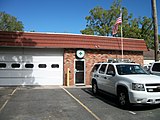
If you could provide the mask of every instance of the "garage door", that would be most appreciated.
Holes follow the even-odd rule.
[[[56,49],[36,48],[0,48],[0,84],[1,86],[6,85],[63,85],[63,49]]]

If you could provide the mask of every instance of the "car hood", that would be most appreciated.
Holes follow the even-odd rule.
[[[123,78],[125,78],[129,80],[134,83],[160,83],[160,76],[146,74],[144,75],[123,75]]]
[[[151,74],[155,75],[160,76],[160,72],[153,72],[152,70]]]

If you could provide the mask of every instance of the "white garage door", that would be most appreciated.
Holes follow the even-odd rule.
[[[63,49],[56,49],[36,48],[0,48],[0,84],[1,86],[6,85],[63,85]]]

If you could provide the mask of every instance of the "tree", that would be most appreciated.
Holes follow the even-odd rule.
[[[153,26],[152,19],[144,16],[145,17],[133,18],[133,14],[129,14],[127,8],[123,7],[121,7],[121,0],[115,0],[111,6],[109,10],[106,10],[101,7],[96,7],[90,10],[90,15],[85,18],[87,20],[87,24],[85,29],[80,31],[83,34],[87,34],[96,35],[107,36],[112,35],[112,28],[120,14],[120,8],[122,8],[122,19],[123,37],[128,38],[134,38],[143,39],[146,41],[148,48],[152,48],[154,47],[153,34]],[[120,29],[119,27],[118,31],[119,30],[116,36],[121,36]]]
[[[131,20],[130,21],[129,23],[125,24],[123,22],[123,37],[128,38],[133,38],[144,39],[148,47],[149,48],[153,48],[154,46],[154,35],[152,19],[151,18],[143,17],[144,18],[138,17],[140,18],[135,18]]]
[[[85,29],[80,31],[83,34],[88,34],[92,33],[94,35],[99,35],[104,36],[112,34],[112,27],[116,21],[116,18],[118,18],[120,14],[121,2],[121,0],[117,0],[117,1],[115,0],[113,4],[110,8],[110,10],[106,10],[101,7],[98,6],[90,10],[90,15],[85,18],[87,20],[87,24]],[[127,9],[125,8],[123,8],[123,14],[125,14],[125,19],[129,19],[131,16],[130,14],[128,17]]]
[[[140,22],[140,26],[142,27],[139,27],[141,31],[140,36],[141,34],[141,36],[137,38],[144,39],[145,40],[148,47],[149,48],[153,49],[154,47],[154,33],[153,26],[153,22],[151,18],[143,17]]]
[[[4,12],[0,12],[0,30],[3,31],[23,31],[24,28],[22,22],[17,20],[17,18],[8,14],[7,14]]]

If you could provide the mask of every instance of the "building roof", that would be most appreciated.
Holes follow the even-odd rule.
[[[28,47],[38,47],[57,48],[75,48],[92,49],[96,49],[115,50],[121,50],[121,38],[117,37],[107,37],[86,35],[68,34],[62,33],[64,34],[52,33],[46,33],[26,32],[8,32],[0,31],[0,46],[4,46],[11,47],[9,46]],[[147,48],[144,40],[142,39],[127,38],[123,38],[123,42],[124,50],[129,51],[147,51]]]

